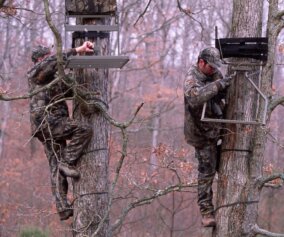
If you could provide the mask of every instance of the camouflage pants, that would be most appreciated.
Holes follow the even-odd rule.
[[[213,196],[212,186],[214,178],[216,171],[219,153],[217,149],[219,149],[214,141],[205,145],[201,148],[195,148],[195,155],[198,161],[198,203],[200,208],[201,214],[208,214],[214,212],[214,207],[212,202]]]
[[[76,121],[67,117],[56,120],[58,121],[55,126],[50,125],[42,128],[39,135],[37,135],[39,139],[43,144],[45,148],[45,152],[49,162],[51,177],[51,182],[52,192],[54,196],[56,201],[56,205],[58,212],[64,211],[65,209],[70,207],[67,201],[68,183],[67,178],[58,171],[58,166],[59,162],[63,162],[72,165],[76,162],[89,142],[92,134],[92,129],[87,125],[83,125]],[[67,140],[69,141],[67,145]]]

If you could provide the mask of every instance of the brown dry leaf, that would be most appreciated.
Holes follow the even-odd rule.
[[[186,8],[185,10],[184,8],[184,12],[189,15],[193,13],[192,12],[190,8]]]
[[[16,11],[15,7],[11,6],[2,6],[4,7],[0,8],[0,12],[2,12],[7,15],[10,16],[15,16],[17,13],[17,9]]]
[[[153,153],[157,155],[157,156],[161,156],[165,155],[168,151],[166,145],[161,143],[159,144],[158,145],[156,148],[155,147]]]

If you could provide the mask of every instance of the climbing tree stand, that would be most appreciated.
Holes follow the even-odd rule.
[[[230,65],[229,69],[232,73],[230,76],[234,79],[237,74],[240,79],[242,76],[246,87],[253,90],[258,94],[256,98],[252,97],[249,105],[252,108],[247,108],[250,112],[253,107],[257,111],[253,114],[245,114],[239,118],[235,119],[231,119],[227,118],[223,119],[210,118],[206,117],[206,112],[207,104],[205,101],[202,112],[201,121],[207,122],[220,123],[225,123],[255,125],[265,125],[266,123],[268,106],[268,99],[266,95],[261,91],[259,87],[260,83],[261,67],[264,66],[267,60],[268,52],[268,38],[260,37],[228,38],[218,39],[218,31],[216,26],[216,35],[215,46],[220,50],[221,57],[226,64]],[[259,117],[258,112],[262,101],[264,104],[264,108]],[[237,60],[241,58],[246,59],[245,61],[241,60]],[[254,79],[251,79],[253,75]],[[227,61],[224,59],[229,59]]]

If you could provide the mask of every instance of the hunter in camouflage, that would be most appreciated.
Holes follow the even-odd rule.
[[[72,97],[73,93],[72,88],[68,87],[66,83],[57,79],[56,73],[57,71],[57,63],[55,55],[51,56],[49,47],[37,46],[32,53],[32,60],[35,64],[33,68],[28,72],[28,77],[30,92],[41,90],[31,97],[30,104],[30,117],[32,132],[33,136],[38,138],[44,146],[46,155],[48,159],[50,168],[52,192],[56,201],[56,206],[61,220],[67,219],[73,215],[73,210],[67,200],[68,185],[67,176],[74,178],[78,178],[79,174],[74,168],[74,166],[81,155],[84,149],[87,145],[92,135],[92,129],[87,124],[83,124],[70,118],[66,101],[66,97]],[[74,55],[80,52],[91,52],[93,44],[87,41],[82,46],[69,50],[64,56]],[[46,85],[55,80],[59,81],[47,88],[44,88]],[[68,145],[66,140],[69,140]]]
[[[210,123],[200,121],[204,103],[207,102],[206,118],[222,118],[224,111],[224,105],[225,90],[230,83],[231,78],[224,78],[218,68],[222,63],[220,56],[219,50],[213,47],[209,47],[201,51],[199,55],[197,65],[192,66],[187,73],[184,85],[185,119],[184,130],[186,142],[195,147],[195,155],[198,161],[198,202],[202,216],[202,222],[203,226],[215,226],[216,224],[214,216],[214,207],[212,201],[213,192],[212,191],[212,185],[216,170],[218,158],[218,150],[217,143],[220,138],[220,131],[223,126],[218,123]]]

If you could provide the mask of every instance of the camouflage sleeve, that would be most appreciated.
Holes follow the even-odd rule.
[[[77,53],[75,48],[70,48],[72,49],[67,50],[65,54],[66,54],[67,58],[68,57],[72,55],[76,55]]]
[[[32,80],[37,84],[46,84],[52,81],[57,70],[57,64],[56,55],[53,55],[47,58],[43,61],[35,65],[33,69],[30,74],[31,76],[32,74]],[[63,60],[66,61],[69,56],[78,54],[74,48],[72,48],[63,53]]]
[[[184,83],[184,93],[185,97],[189,104],[192,108],[200,106],[204,104],[204,103],[212,98],[217,95],[221,88],[221,83],[220,85],[219,80],[214,81],[205,85],[191,75],[188,75]]]
[[[41,70],[39,70],[38,74],[35,78],[35,83],[38,84],[46,84],[50,82],[54,79],[54,76],[57,70],[57,61],[55,60],[51,60],[47,62],[44,62],[41,66]]]

